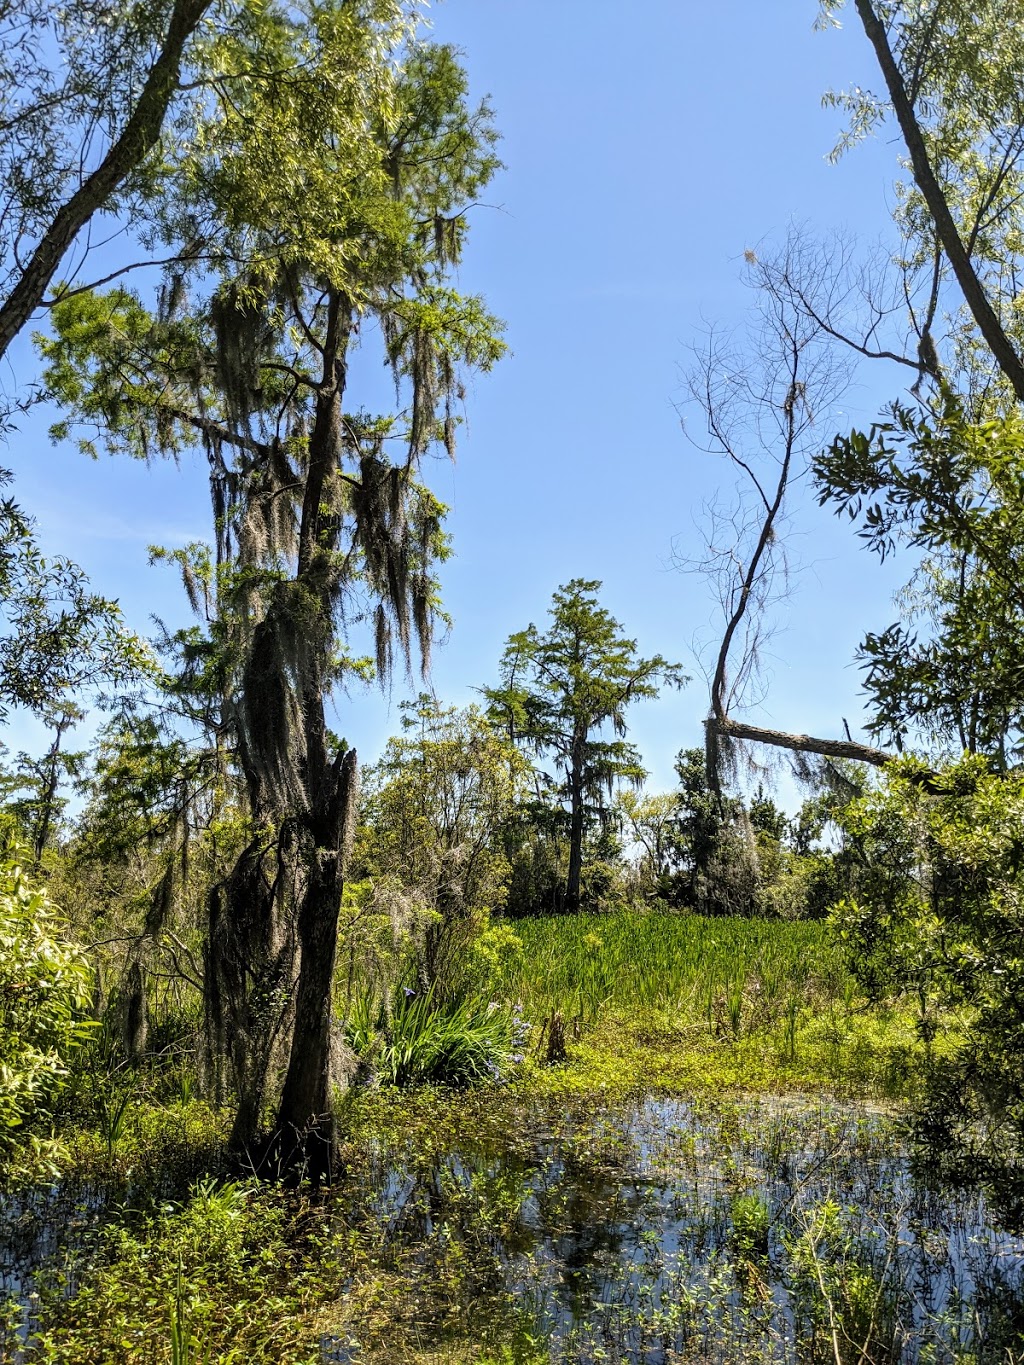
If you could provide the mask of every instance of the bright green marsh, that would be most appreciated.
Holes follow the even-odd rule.
[[[847,970],[829,925],[819,922],[791,922],[637,913],[524,920],[514,927],[523,952],[506,973],[502,987],[507,998],[518,1000],[538,1030],[557,1010],[566,1022],[571,1065],[536,1077],[535,1084],[576,1089],[643,1086],[686,1092],[692,1089],[811,1089],[821,1086],[897,1098],[912,1092],[923,1053],[910,1010],[868,1007]]]
[[[342,1165],[332,1192],[315,1200],[249,1181],[223,1163],[223,1124],[192,1099],[140,1095],[113,1140],[72,1132],[64,1182],[22,1191],[9,1200],[4,1266],[10,1288],[41,1294],[13,1314],[6,1359],[45,1362],[394,1365],[666,1365],[1016,1365],[1024,1356],[1024,1242],[1002,1232],[980,1198],[938,1189],[911,1168],[899,1131],[900,1102],[928,1058],[911,1009],[867,1007],[823,924],[626,914],[520,921],[501,955],[501,1005],[531,1022],[522,1060],[503,1084],[451,1089],[364,1087],[341,1100]],[[564,1022],[565,1060],[547,1062],[553,1016]]]
[[[849,980],[826,924],[818,922],[787,922],[730,918],[706,919],[697,916],[625,912],[606,916],[544,917],[519,921],[514,929],[523,946],[521,970],[508,979],[507,988],[519,996],[529,1014],[538,1018],[555,1007],[591,1020],[606,1006],[621,1009],[677,1009],[685,1013],[711,1013],[719,995],[731,999],[756,992],[773,1008],[796,998],[840,995]]]

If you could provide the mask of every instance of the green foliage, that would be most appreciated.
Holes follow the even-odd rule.
[[[418,947],[420,985],[446,995],[457,995],[466,987],[462,977],[473,942],[486,925],[488,913],[504,906],[510,870],[502,839],[524,789],[529,766],[516,747],[496,732],[478,708],[446,708],[424,693],[417,702],[402,704],[403,734],[390,740],[379,763],[365,777],[361,827],[354,862],[355,874],[397,888],[407,907],[399,916]]]
[[[83,571],[65,557],[44,558],[35,537],[34,524],[9,497],[0,501],[0,612],[7,630],[0,636],[0,719],[5,719],[11,707],[24,707],[49,724],[74,710],[76,701],[104,687],[133,689],[152,671],[152,656],[145,643],[125,628],[118,605],[92,592]],[[0,469],[0,486],[9,482],[10,474]]]
[[[454,1002],[437,998],[431,989],[421,994],[408,987],[399,987],[390,998],[378,1003],[371,995],[356,1001],[346,1028],[347,1040],[367,1068],[381,1083],[399,1087],[426,1084],[461,1086],[505,1079],[514,1065],[523,1060],[518,1049],[525,1031],[517,1013],[482,996],[470,996]]]
[[[92,1028],[85,1014],[92,1002],[93,974],[83,954],[63,937],[56,911],[43,890],[33,887],[17,862],[7,861],[0,867],[0,1162],[8,1157],[26,1125],[47,1118],[66,1076],[70,1057]]]
[[[995,774],[976,756],[943,771],[926,786],[920,782],[920,765],[909,760],[887,772],[885,786],[852,805],[844,820],[866,861],[855,896],[839,905],[835,918],[851,966],[873,999],[900,994],[912,1005],[924,1044],[939,1051],[918,1128],[924,1150],[949,1173],[987,1181],[1009,1207],[1024,1209],[1024,1193],[1019,1174],[1024,1141],[1024,1031],[1019,1005],[1024,989],[1022,862],[1024,855],[1024,773]]]
[[[656,897],[669,904],[673,898],[673,880],[679,854],[678,843],[678,798],[672,793],[650,793],[626,787],[617,794],[615,812],[625,840],[633,847],[638,886],[641,895],[648,899]]]
[[[119,716],[99,733],[95,773],[89,787],[89,801],[81,821],[75,856],[114,866],[142,849],[156,848],[171,838],[179,822],[189,817],[197,829],[206,824],[196,806],[196,793],[211,786],[211,756],[196,752],[184,738],[163,727],[153,714]]]
[[[829,1197],[817,1205],[801,1211],[800,1230],[785,1236],[798,1333],[812,1341],[819,1337],[832,1348],[815,1357],[839,1365],[866,1360],[896,1360],[900,1334],[895,1327],[896,1311],[892,1252],[888,1260],[879,1266],[855,1226],[854,1214]]]
[[[781,1012],[792,990],[808,1001],[816,988],[830,994],[846,975],[838,949],[831,942],[825,925],[657,913],[629,912],[611,915],[584,915],[565,920],[545,916],[518,921],[515,932],[522,943],[522,960],[512,963],[502,991],[506,998],[521,999],[530,1018],[540,1021],[555,1010],[593,1020],[604,1010],[652,1010],[685,1006],[708,1019],[737,987],[747,1009],[759,998],[768,1014]]]
[[[125,5],[118,0],[91,0],[70,10],[49,0],[26,0],[25,4],[0,10],[0,87],[3,91],[0,119],[6,133],[0,151],[0,195],[5,206],[0,227],[0,355],[39,308],[65,255],[78,243],[76,268],[80,270],[90,250],[78,233],[101,210],[133,219],[161,176],[160,138],[170,111],[182,115],[184,105],[200,106],[209,98],[208,71],[193,65],[195,31],[215,16],[230,23],[241,20],[238,9],[195,0]]]
[[[776,805],[770,794],[766,793],[762,783],[759,783],[756,791],[748,804],[748,813],[751,826],[757,835],[763,834],[776,844],[782,841],[788,830],[788,820],[784,812]]]
[[[1015,301],[1021,258],[1022,113],[1019,98],[1022,69],[1016,34],[1022,14],[1018,0],[908,4],[893,0],[858,0],[856,10],[881,66],[888,102],[874,93],[872,80],[827,100],[848,110],[850,122],[835,155],[895,115],[907,147],[912,180],[896,185],[894,216],[901,246],[893,263],[901,273],[900,292],[907,303],[908,336],[897,344],[908,358],[917,347],[918,393],[926,376],[962,392],[974,419],[1005,413],[1024,393],[1020,355],[1023,336]],[[821,7],[829,23],[843,3],[830,0]],[[881,292],[872,288],[872,307]]]
[[[862,649],[866,687],[876,711],[874,728],[900,744],[907,734],[956,735],[960,750],[986,753],[1006,764],[1017,750],[1022,723],[1024,647],[1019,624],[1024,603],[1024,483],[1024,425],[1018,414],[980,423],[966,420],[960,402],[948,394],[941,410],[935,414],[898,404],[870,431],[837,438],[815,463],[819,500],[858,522],[863,542],[883,559],[902,543],[928,555],[921,588],[924,600],[917,609],[924,631],[900,622],[867,637]]]
[[[86,802],[50,873],[63,903],[80,931],[105,941],[92,950],[111,1021],[117,1014],[125,1034],[123,1042],[134,1062],[138,1050],[190,1053],[198,1046],[201,1031],[202,955],[210,888],[226,875],[252,828],[231,784],[222,751],[192,745],[172,724],[168,714],[127,707],[98,732]],[[184,1025],[177,1033],[165,1027],[168,1018]],[[147,1046],[147,1025],[157,1030]]]
[[[597,1095],[544,1098],[519,1085],[507,1089],[366,1091],[343,1110],[345,1165],[329,1198],[309,1200],[253,1183],[195,1182],[187,1194],[138,1208],[107,1208],[70,1285],[57,1274],[44,1291],[36,1359],[45,1362],[116,1361],[131,1365],[173,1364],[175,1347],[220,1365],[298,1365],[355,1354],[368,1365],[578,1365],[581,1360],[627,1365],[672,1354],[701,1365],[846,1365],[904,1360],[909,1342],[925,1361],[1007,1365],[1021,1349],[1019,1271],[1012,1242],[986,1222],[974,1203],[947,1202],[909,1180],[893,1116],[842,1104],[704,1094],[683,1099]],[[568,1276],[585,1277],[593,1292],[579,1298],[574,1314],[556,1312]],[[972,1285],[947,1291],[949,1265],[969,1261]],[[927,1222],[908,1215],[908,1190],[920,1194]],[[933,1285],[928,1314],[920,1314],[922,1283]]]
[[[418,648],[425,669],[440,609],[436,568],[450,552],[442,504],[419,477],[425,455],[438,447],[453,455],[464,371],[488,369],[504,352],[500,324],[479,301],[451,287],[467,233],[467,211],[498,168],[490,110],[469,104],[467,78],[452,49],[417,40],[417,9],[398,0],[318,0],[302,10],[273,5],[248,10],[229,31],[206,34],[201,60],[219,75],[208,98],[188,107],[165,149],[159,191],[146,204],[139,231],[175,250],[162,287],[149,302],[127,288],[65,293],[51,312],[54,336],[40,339],[49,393],[65,410],[60,435],[91,427],[108,449],[144,458],[198,446],[210,462],[212,544],[173,553],[199,624],[169,640],[180,668],[168,690],[198,731],[215,783],[230,781],[250,835],[209,897],[210,926],[200,972],[215,1051],[229,1059],[240,1099],[236,1140],[251,1141],[276,1082],[271,1056],[288,1051],[280,1122],[302,1130],[329,1106],[329,1011],[336,924],[356,788],[355,753],[327,728],[326,708],[336,688],[373,667],[381,683]],[[394,412],[367,412],[349,391],[351,355],[373,342],[396,382]],[[371,637],[353,659],[347,633],[360,625]],[[273,73],[271,80],[234,78],[254,71]]]
[[[564,892],[568,871],[568,841],[564,809],[553,804],[542,788],[519,802],[505,830],[504,844],[510,867],[509,883],[505,911],[508,916],[518,918],[524,916],[557,912],[564,905]]]
[[[98,1270],[68,1304],[61,1285],[55,1285],[48,1326],[34,1339],[34,1358],[51,1363],[106,1359],[126,1361],[215,1361],[313,1362],[320,1358],[296,1317],[292,1280],[297,1255],[288,1237],[299,1237],[294,1215],[282,1202],[244,1185],[220,1184],[208,1177],[196,1183],[183,1205],[155,1211],[131,1223],[108,1225],[97,1249]]]
[[[679,869],[673,888],[673,900],[702,914],[751,915],[759,910],[759,870],[753,829],[743,801],[737,797],[721,797],[710,789],[705,755],[702,749],[681,750],[675,762],[679,783],[676,842]]]
[[[756,1194],[738,1194],[732,1199],[730,1211],[732,1223],[731,1240],[734,1253],[740,1262],[764,1261],[767,1257],[769,1248],[770,1210],[763,1198]]]
[[[418,460],[435,442],[454,450],[459,367],[487,368],[501,355],[500,327],[476,299],[457,296],[446,283],[468,230],[463,210],[497,169],[489,109],[468,106],[465,75],[450,49],[413,41],[414,22],[403,5],[380,0],[352,5],[326,2],[304,15],[263,8],[230,32],[211,37],[204,58],[218,72],[274,70],[274,81],[241,81],[230,98],[201,106],[170,148],[160,195],[150,206],[152,235],[188,245],[153,307],[125,288],[69,293],[52,312],[55,336],[40,339],[49,391],[67,412],[60,432],[92,426],[107,448],[146,457],[200,444],[211,462],[216,555],[192,554],[180,565],[202,625],[180,643],[186,668],[229,705],[256,804],[302,805],[301,781],[292,770],[290,746],[299,722],[295,693],[328,691],[349,669],[340,634],[352,619],[369,620],[379,677],[418,640],[425,659],[439,600],[432,566],[447,554],[442,505],[416,478]],[[371,316],[395,376],[401,411],[388,417],[345,407],[348,345]],[[331,384],[331,404],[320,402],[324,383]],[[409,456],[387,454],[398,440]]]
[[[703,749],[681,750],[675,764],[680,781],[673,814],[664,835],[671,859],[671,872],[662,881],[662,894],[666,902],[712,915],[765,915],[786,919],[821,918],[850,885],[848,852],[819,845],[824,827],[845,798],[832,793],[808,801],[794,822],[789,820],[760,785],[748,802],[744,797],[711,792]]]

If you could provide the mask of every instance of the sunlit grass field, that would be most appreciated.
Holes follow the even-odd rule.
[[[854,986],[827,924],[729,917],[710,919],[688,915],[625,912],[617,914],[547,917],[517,921],[515,931],[523,946],[520,968],[507,982],[534,1018],[556,1009],[591,1022],[607,1007],[619,1010],[678,1008],[709,1013],[722,996],[742,1024],[742,1000],[758,996],[770,1007],[784,1008],[793,998],[840,997]]]
[[[537,1057],[544,1058],[544,1043],[556,1013],[567,1031],[569,1064],[557,1078],[534,1076],[534,1083],[584,1089],[597,1085],[649,1085],[679,1092],[709,1088],[781,1089],[831,1087],[898,1097],[911,1092],[922,1053],[912,1013],[903,1003],[871,1004],[864,998],[846,964],[833,928],[826,923],[634,912],[548,917],[518,921],[514,927],[522,948],[508,966],[502,984],[505,1000],[518,1003],[534,1025]]]

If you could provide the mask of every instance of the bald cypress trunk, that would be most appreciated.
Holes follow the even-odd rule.
[[[307,850],[306,888],[298,915],[299,971],[294,1000],[294,1022],[291,1053],[277,1120],[278,1133],[285,1147],[287,1165],[300,1165],[315,1182],[329,1178],[335,1141],[331,1092],[336,1079],[332,1067],[332,999],[339,916],[347,849],[354,816],[357,781],[356,751],[348,750],[332,768],[334,795],[326,811],[314,812],[309,825],[314,845]]]
[[[329,302],[321,386],[317,400],[302,507],[296,580],[306,599],[316,602],[320,619],[311,625],[311,639],[303,654],[299,680],[304,756],[303,783],[309,804],[303,818],[302,889],[296,912],[299,959],[290,1054],[276,1125],[287,1166],[300,1167],[315,1180],[329,1178],[334,1142],[332,1113],[332,989],[347,846],[353,822],[357,781],[356,751],[340,752],[332,762],[328,756],[325,696],[328,685],[328,654],[332,640],[333,590],[332,566],[340,519],[329,487],[338,474],[342,449],[343,401],[347,375],[347,350],[352,321],[350,302],[336,291]]]
[[[328,302],[322,370],[303,481],[297,564],[292,578],[277,585],[249,643],[236,710],[240,760],[258,833],[211,901],[207,1012],[213,1046],[231,1060],[239,1102],[231,1143],[238,1152],[262,1152],[266,1167],[328,1176],[334,1137],[330,1120],[332,989],[346,850],[354,809],[357,769],[354,749],[331,755],[324,703],[330,689],[340,514],[337,483],[343,451],[343,410],[352,306],[336,291]],[[257,1141],[283,1067],[284,1079],[269,1144]]]

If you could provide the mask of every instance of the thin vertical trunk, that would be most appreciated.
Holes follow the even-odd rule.
[[[56,723],[54,740],[47,757],[47,768],[40,794],[40,808],[33,841],[34,864],[38,867],[47,844],[52,824],[59,784],[59,758],[63,734],[70,721],[69,717],[63,715]]]
[[[581,899],[581,880],[584,828],[583,754],[586,735],[576,735],[573,742],[570,777],[570,841],[569,862],[566,897],[566,910],[571,913],[579,912]]]

